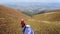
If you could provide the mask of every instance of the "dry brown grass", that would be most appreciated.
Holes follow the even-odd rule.
[[[57,12],[50,12],[41,14],[35,15],[32,17],[39,20],[51,21],[60,21],[60,11],[55,11]],[[38,18],[37,19],[37,17],[38,17]]]
[[[35,15],[32,17],[38,21],[37,23],[41,23],[38,25],[40,25],[40,29],[39,27],[40,31],[39,30],[40,34],[60,34],[60,11],[57,11],[53,12],[55,11],[46,13]]]
[[[35,32],[35,34],[60,34],[60,12],[56,12],[50,13],[52,12],[42,14],[34,15],[32,18],[20,12],[19,11],[19,10],[14,9],[2,6],[0,6],[0,34],[23,34],[22,31],[22,29],[20,25],[20,22],[22,18],[25,20],[25,23],[31,25]]]
[[[20,25],[20,20],[23,18],[25,20],[31,19],[29,18],[31,17],[27,16],[19,11],[15,9],[10,8],[2,6],[0,6],[0,34],[22,34],[22,31]]]

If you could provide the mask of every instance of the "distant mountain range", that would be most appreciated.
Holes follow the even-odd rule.
[[[32,15],[39,13],[44,10],[51,10],[60,9],[60,3],[18,3],[14,4],[5,4],[6,6],[20,10],[24,12],[25,13]]]

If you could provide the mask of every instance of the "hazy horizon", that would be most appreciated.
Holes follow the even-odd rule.
[[[1,0],[0,3],[0,5],[8,6],[9,7],[21,10],[24,12],[31,14],[39,13],[40,12],[44,10],[49,10],[56,9],[60,9],[60,0]]]

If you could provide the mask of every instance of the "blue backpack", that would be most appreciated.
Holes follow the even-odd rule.
[[[24,34],[34,34],[34,32],[32,28],[31,27],[27,27],[25,26],[23,30]]]

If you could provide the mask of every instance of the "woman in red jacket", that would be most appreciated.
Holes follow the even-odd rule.
[[[25,26],[24,19],[23,20],[22,18],[21,23],[22,28]]]

